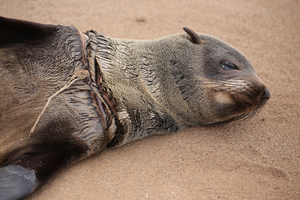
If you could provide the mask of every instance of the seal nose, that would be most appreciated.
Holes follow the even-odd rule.
[[[265,89],[264,93],[263,94],[260,98],[262,100],[271,98],[270,97],[270,93],[268,89]]]

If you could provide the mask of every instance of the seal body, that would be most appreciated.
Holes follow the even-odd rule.
[[[116,147],[151,135],[175,132],[189,126],[198,126],[233,121],[250,117],[266,103],[270,94],[245,57],[231,46],[211,36],[196,33],[186,28],[186,34],[174,35],[152,41],[124,40],[107,37],[92,30],[83,34],[73,27],[54,25],[46,25],[0,17],[0,147],[0,186],[1,192],[0,199],[20,199],[36,190],[60,170],[73,163],[99,152],[108,147]]]
[[[0,143],[1,149],[0,160],[1,166],[12,166],[17,165],[35,172],[36,180],[29,192],[33,191],[38,188],[61,169],[70,164],[105,148],[104,130],[91,84],[87,84],[89,77],[76,81],[65,90],[51,100],[36,126],[34,132],[30,134],[31,129],[45,106],[48,99],[67,83],[76,72],[88,68],[87,60],[84,53],[84,48],[80,33],[74,27],[53,26],[0,18],[1,29],[0,67],[1,85],[0,94],[1,98],[0,111]],[[3,171],[10,179],[5,182],[15,182],[14,176],[7,175],[8,171],[15,174],[21,173],[15,170],[7,170]],[[6,185],[0,180],[1,194],[5,194]],[[18,28],[23,30],[20,36]],[[16,187],[23,184],[16,184]],[[15,37],[8,40],[11,36]]]

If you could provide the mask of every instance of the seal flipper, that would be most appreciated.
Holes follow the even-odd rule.
[[[0,169],[0,199],[3,200],[20,199],[24,197],[31,191],[35,184],[36,178],[36,176],[34,172],[30,170],[20,166],[16,165],[12,165],[1,168]]]
[[[6,199],[3,197],[11,197],[7,199],[18,199],[22,198],[36,190],[61,170],[66,167],[82,158],[85,151],[84,145],[77,141],[70,141],[65,140],[57,142],[52,141],[30,145],[10,155],[1,166],[5,166],[0,169],[0,199]],[[15,196],[10,196],[11,190],[15,191]]]
[[[50,35],[56,31],[57,31],[57,27],[53,25],[48,25],[32,22],[21,20],[13,19],[2,17],[0,15],[0,45],[6,44],[17,43],[24,43],[39,39],[41,39],[45,38]]]

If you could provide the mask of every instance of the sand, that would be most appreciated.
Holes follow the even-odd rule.
[[[137,39],[151,39],[182,32],[182,27],[186,26],[196,31],[213,35],[233,45],[247,56],[259,76],[271,91],[271,99],[262,111],[249,121],[208,127],[190,128],[178,133],[147,138],[116,149],[108,149],[98,155],[93,156],[65,169],[36,192],[25,200],[73,199],[212,199],[300,199],[300,93],[300,0],[274,0],[270,1],[252,0],[245,1],[241,0],[212,1],[200,0],[153,0],[149,1],[135,0],[91,0],[87,1],[55,0],[0,0],[0,15],[44,23],[72,25],[83,31],[93,29],[111,37]]]

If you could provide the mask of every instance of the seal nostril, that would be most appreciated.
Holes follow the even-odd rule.
[[[269,99],[270,97],[270,93],[268,89],[265,89],[264,93],[263,94],[260,99]]]

